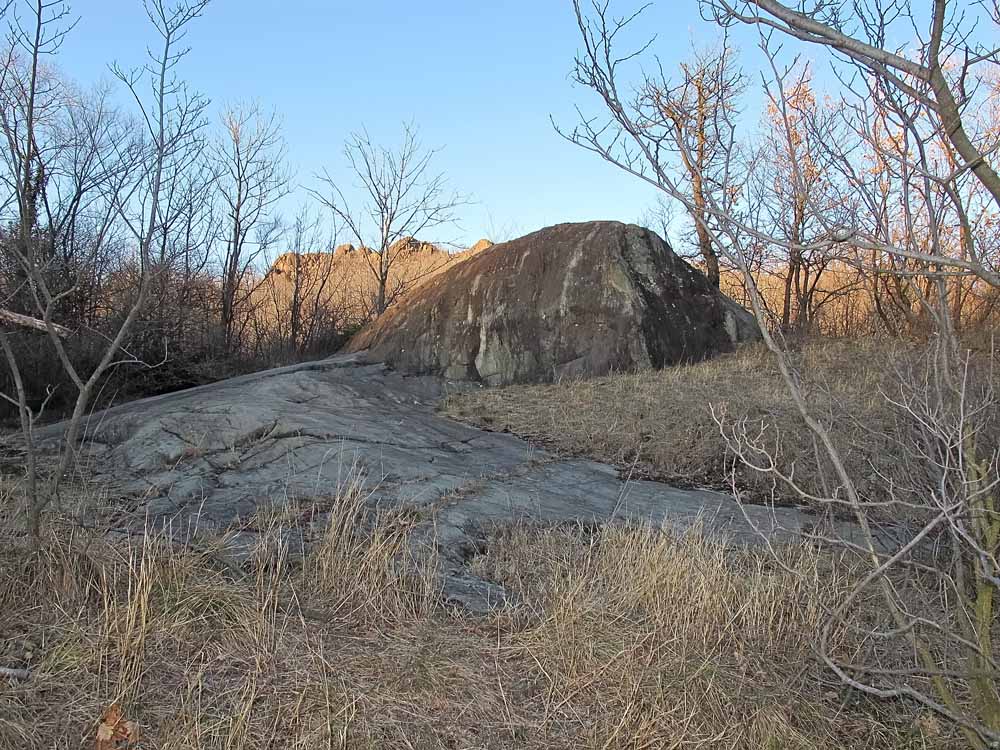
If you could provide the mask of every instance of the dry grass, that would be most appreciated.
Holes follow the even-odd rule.
[[[564,454],[591,457],[620,466],[634,476],[651,477],[682,485],[729,489],[733,477],[748,497],[769,498],[774,490],[780,499],[795,500],[785,487],[774,487],[771,479],[737,465],[728,456],[718,420],[731,426],[736,420],[747,419],[751,432],[764,428],[779,466],[795,466],[795,476],[806,488],[820,493],[833,476],[791,401],[770,354],[761,346],[746,346],[735,353],[692,365],[552,384],[477,390],[451,396],[442,407],[448,415],[493,430],[509,431]],[[830,429],[863,493],[878,493],[884,484],[877,473],[891,478],[904,467],[896,460],[897,447],[893,442],[896,414],[879,391],[898,388],[896,371],[914,358],[914,351],[889,342],[829,341],[806,345],[795,357],[803,375],[807,399]]]
[[[0,556],[0,664],[31,669],[29,682],[0,682],[0,748],[91,747],[101,708],[118,701],[145,732],[145,748],[379,747],[390,738],[421,731],[413,726],[433,717],[425,705],[431,695],[448,700],[451,663],[440,655],[454,651],[432,628],[431,611],[438,594],[433,555],[413,548],[405,519],[385,512],[366,515],[360,485],[355,482],[322,503],[331,513],[307,554],[296,559],[289,551],[287,528],[268,527],[242,567],[220,557],[223,539],[204,539],[182,546],[154,533],[114,541],[68,526],[56,526],[40,551],[9,545]],[[431,649],[400,655],[396,640],[426,643]],[[411,690],[392,684],[405,679]]]
[[[904,702],[874,701],[841,686],[814,655],[815,635],[827,604],[839,601],[858,573],[853,564],[807,548],[785,547],[780,564],[763,550],[735,549],[693,530],[682,536],[647,527],[508,526],[489,529],[483,552],[470,563],[475,572],[517,593],[520,605],[479,618],[440,605],[438,561],[407,513],[372,510],[358,474],[352,473],[334,496],[315,499],[315,509],[268,507],[254,519],[260,542],[241,564],[224,554],[226,539],[204,537],[184,546],[154,533],[113,537],[55,520],[40,550],[0,539],[0,666],[30,670],[29,681],[0,678],[0,749],[91,748],[101,711],[114,701],[141,727],[144,749],[248,750],[262,748],[696,748],[715,749],[951,748],[960,746],[948,725]],[[755,349],[689,368],[549,386],[485,391],[451,400],[450,410],[474,407],[534,430],[563,448],[632,464],[637,453],[651,472],[671,472],[697,482],[721,466],[721,439],[707,404],[777,422],[786,452],[802,440],[765,354]],[[866,417],[839,425],[839,436],[859,442],[885,416],[873,394],[900,353],[843,346],[802,352],[811,379],[810,398],[823,399],[832,420],[841,412]],[[833,648],[847,661],[865,650],[864,640],[841,633]],[[907,582],[924,606],[935,599],[918,579]],[[879,618],[871,602],[859,602],[859,621]],[[292,542],[301,531],[309,542],[301,555]]]
[[[574,747],[770,748],[903,747],[913,739],[930,740],[885,707],[863,702],[847,706],[842,693],[813,657],[813,634],[823,619],[824,603],[848,585],[847,567],[832,566],[830,559],[799,547],[783,551],[785,569],[757,551],[735,551],[693,529],[679,538],[656,528],[609,527],[597,533],[581,528],[519,528],[498,530],[479,570],[521,593],[531,605],[514,618],[522,625],[511,637],[507,655],[530,664],[526,678],[537,686],[526,707],[575,735]]]
[[[0,665],[29,668],[33,676],[26,682],[0,680],[0,748],[90,748],[101,709],[117,700],[144,735],[142,747],[244,750],[263,748],[941,748],[953,746],[937,724],[914,715],[906,705],[869,703],[839,690],[812,656],[809,645],[823,596],[844,583],[823,558],[792,548],[785,561],[796,573],[786,573],[761,553],[732,551],[693,532],[679,539],[656,529],[496,528],[473,568],[519,592],[524,604],[480,619],[437,606],[433,559],[414,552],[405,518],[384,514],[361,518],[360,493],[349,488],[335,502],[331,523],[301,560],[290,555],[277,525],[262,535],[260,547],[240,569],[221,564],[210,539],[183,548],[154,535],[116,541],[57,526],[40,551],[6,545],[0,553]]]

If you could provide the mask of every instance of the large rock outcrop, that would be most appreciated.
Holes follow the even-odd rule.
[[[664,366],[698,360],[732,349],[737,342],[760,336],[752,316],[707,283],[706,277],[683,261],[654,232],[637,226],[605,221],[557,225],[487,249],[433,278],[358,334],[349,344],[350,351],[369,350],[369,357],[411,372],[440,374],[449,378],[478,380],[491,385],[550,380],[565,375],[600,375],[611,371]]]
[[[414,541],[435,546],[445,599],[484,611],[507,596],[501,588],[476,576],[467,563],[487,532],[497,525],[527,520],[543,523],[587,523],[624,522],[666,524],[679,531],[694,525],[752,544],[759,530],[773,531],[776,539],[786,539],[816,524],[817,518],[792,508],[742,507],[726,495],[706,490],[684,490],[649,481],[624,480],[613,467],[582,459],[559,458],[508,434],[481,431],[438,415],[435,408],[446,389],[437,377],[411,377],[378,364],[365,365],[356,354],[260,372],[196,388],[128,403],[92,416],[82,451],[96,486],[108,488],[107,501],[96,505],[88,524],[130,534],[161,527],[182,540],[190,534],[223,533],[219,557],[238,561],[260,547],[260,533],[281,534],[290,555],[321,533],[330,518],[331,498],[357,477],[370,508],[403,510],[414,524]],[[57,448],[65,423],[39,427],[35,436],[41,449]]]

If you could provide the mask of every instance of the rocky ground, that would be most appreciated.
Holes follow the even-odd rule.
[[[708,490],[682,490],[651,481],[629,481],[618,468],[588,460],[560,458],[509,434],[486,431],[448,419],[436,411],[447,390],[473,387],[424,376],[407,376],[380,364],[366,363],[362,355],[343,355],[321,361],[285,367],[123,405],[91,417],[87,430],[85,458],[95,483],[112,489],[101,511],[119,529],[169,526],[176,534],[227,531],[233,556],[254,547],[260,514],[311,508],[310,526],[323,522],[322,499],[333,495],[353,474],[362,473],[371,505],[406,509],[438,548],[443,565],[445,596],[476,610],[504,596],[503,590],[474,576],[465,565],[492,527],[507,520],[601,523],[618,520],[686,527],[698,520],[740,542],[757,540],[754,525],[775,535],[810,526],[816,518],[794,508],[739,507],[729,496]],[[42,441],[56,440],[60,427],[55,425],[40,432]]]
[[[740,507],[724,493],[629,479],[643,470],[612,452],[589,452],[617,465],[578,458],[548,436],[551,453],[508,433],[481,429],[445,417],[442,404],[505,397],[510,388],[479,392],[474,385],[402,373],[352,354],[251,375],[120,406],[91,417],[81,457],[81,482],[69,482],[37,545],[0,544],[0,668],[0,749],[91,746],[114,715],[148,748],[498,748],[723,747],[947,749],[958,746],[953,729],[910,702],[876,700],[844,687],[817,656],[817,633],[827,625],[831,604],[848,597],[865,571],[853,558],[816,545],[748,544],[814,525],[819,517],[797,508]],[[850,661],[867,645],[846,622],[830,638],[833,658]],[[880,622],[884,613],[867,597],[855,609],[861,623]],[[907,650],[888,648],[879,663],[892,670],[906,668]],[[691,416],[660,398],[655,407],[679,424]],[[55,445],[60,427],[42,429],[42,441]],[[561,400],[577,414],[588,407],[579,399]],[[913,602],[926,609],[931,598],[918,590]],[[622,401],[615,418],[633,415]]]

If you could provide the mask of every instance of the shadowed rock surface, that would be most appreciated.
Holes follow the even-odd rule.
[[[230,531],[234,557],[252,548],[257,527],[247,521],[260,509],[309,510],[344,484],[354,466],[361,470],[371,494],[370,503],[411,509],[420,520],[423,538],[437,544],[442,555],[446,598],[476,609],[504,594],[488,583],[470,576],[466,564],[490,524],[521,520],[598,523],[614,520],[671,524],[683,529],[701,517],[709,529],[725,532],[742,541],[756,540],[752,527],[732,498],[712,491],[681,490],[649,481],[623,482],[615,468],[591,461],[559,458],[508,434],[486,432],[439,416],[434,409],[447,388],[456,386],[434,377],[405,375],[380,364],[366,364],[349,355],[254,374],[119,406],[94,416],[88,425],[85,455],[99,483],[112,491],[101,513],[118,528],[136,530],[148,524],[186,534],[195,529]],[[762,529],[808,527],[816,518],[796,510],[749,507],[746,512]],[[57,424],[39,431],[40,440],[52,440],[62,428]]]
[[[707,283],[706,277],[684,262],[653,231],[616,222],[589,222],[557,225],[487,249],[431,279],[359,333],[349,344],[349,351],[369,350],[372,361],[384,361],[409,372],[438,374],[449,378],[481,381],[491,385],[550,380],[565,375],[602,375],[611,371],[659,367],[699,360],[732,349],[735,343],[760,336],[752,316]]]

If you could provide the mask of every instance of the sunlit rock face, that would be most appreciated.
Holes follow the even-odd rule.
[[[369,350],[369,357],[411,372],[439,374],[449,378],[477,380],[491,385],[550,380],[565,376],[606,374],[611,371],[661,367],[703,359],[732,349],[739,342],[760,337],[752,316],[709,284],[703,275],[679,258],[662,239],[648,229],[616,222],[588,222],[553,226],[506,243],[494,245],[435,277],[358,334],[348,346],[351,351]]]

